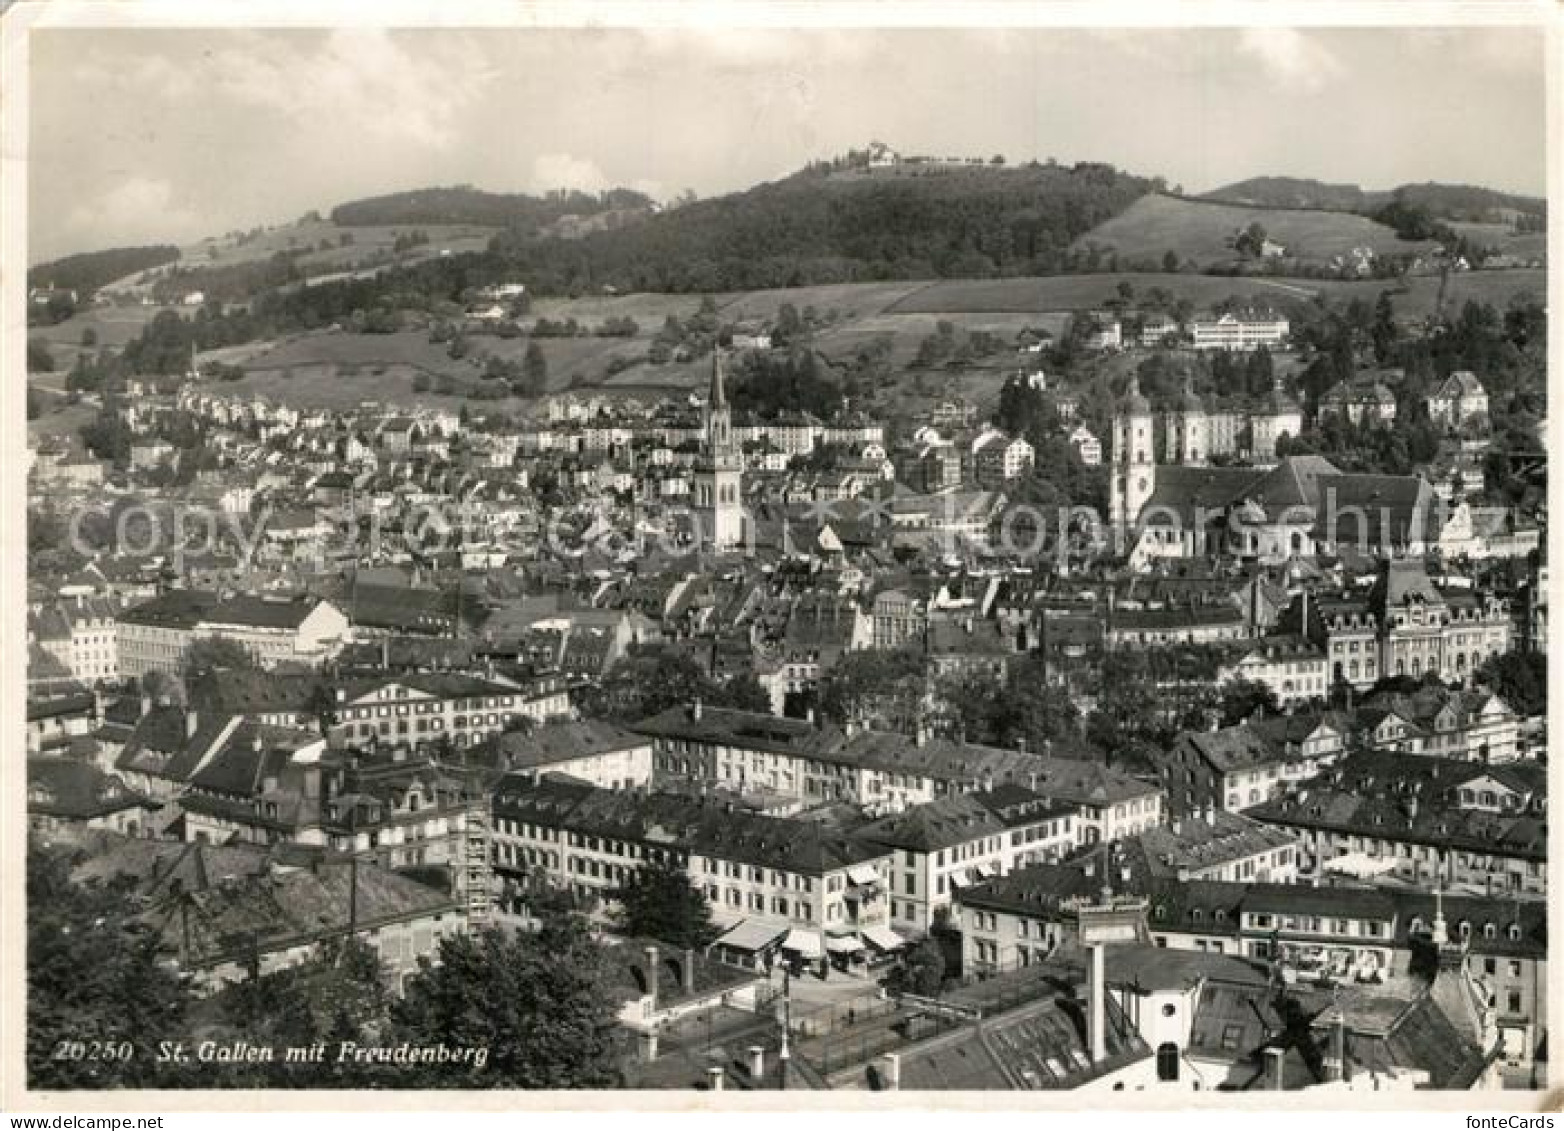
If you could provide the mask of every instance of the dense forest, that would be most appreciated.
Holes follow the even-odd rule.
[[[590,234],[578,240],[536,239],[515,231],[497,237],[493,248],[542,293],[572,293],[611,287],[627,291],[714,292],[868,280],[1056,273],[1071,242],[1148,192],[1164,190],[1163,182],[1132,176],[1102,164],[1032,165],[1015,168],[980,166],[911,177],[843,176],[819,166],[737,194],[695,202],[617,230]]]
[[[116,280],[150,268],[173,262],[180,257],[179,249],[171,245],[126,247],[76,254],[29,268],[27,279],[29,287],[51,287],[81,292],[80,297],[85,300],[87,293]]]
[[[1329,184],[1315,180],[1285,177],[1257,177],[1204,193],[1201,199],[1280,208],[1309,208],[1374,214],[1399,200],[1406,207],[1419,207],[1435,218],[1450,221],[1509,221],[1513,214],[1545,220],[1544,200],[1475,186],[1438,183],[1407,184],[1388,190],[1366,190],[1355,184]]]
[[[588,216],[615,210],[650,209],[652,202],[646,195],[627,189],[611,189],[599,195],[564,189],[541,196],[491,193],[465,186],[417,189],[344,203],[333,209],[329,218],[341,226],[424,224],[472,224],[515,229],[524,233],[534,233],[568,216]]]

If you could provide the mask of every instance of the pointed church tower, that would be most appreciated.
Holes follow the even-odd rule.
[[[1153,420],[1150,405],[1139,389],[1138,375],[1132,374],[1128,395],[1114,418],[1112,443],[1109,523],[1114,532],[1127,533],[1132,530],[1154,489],[1156,468],[1154,455]]]
[[[694,515],[698,524],[696,535],[700,544],[720,552],[741,545],[744,539],[742,496],[742,460],[733,443],[730,409],[726,400],[722,357],[720,352],[714,350],[710,385],[705,412],[706,437],[704,450],[696,466],[694,482]]]

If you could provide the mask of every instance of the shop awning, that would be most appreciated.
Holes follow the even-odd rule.
[[[879,872],[873,865],[867,864],[853,865],[847,869],[847,877],[850,883],[861,885],[866,885],[878,882],[880,878]]]
[[[874,948],[884,953],[891,953],[908,945],[909,941],[890,928],[881,926],[869,926],[862,929],[860,933],[862,938]]]
[[[786,937],[782,944],[783,949],[793,952],[805,958],[819,958],[822,954],[819,932],[794,929],[787,933]]]
[[[826,939],[826,950],[834,954],[849,954],[856,953],[865,949],[863,944],[857,937],[849,935],[842,936],[831,936]]]
[[[751,953],[758,953],[770,947],[787,932],[787,928],[765,923],[755,920],[745,920],[717,939],[715,945]]]

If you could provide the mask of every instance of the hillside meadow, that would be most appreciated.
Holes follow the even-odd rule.
[[[1359,215],[1342,212],[1255,207],[1150,194],[1077,239],[1075,246],[1081,250],[1094,246],[1128,260],[1158,261],[1171,249],[1181,260],[1205,267],[1238,259],[1229,242],[1235,233],[1258,221],[1270,238],[1286,246],[1288,256],[1305,264],[1322,265],[1363,245],[1380,254],[1402,254],[1426,250],[1432,243],[1401,241],[1391,228]]]
[[[1357,298],[1371,304],[1388,289],[1398,312],[1418,318],[1433,313],[1441,281],[1434,275],[1399,281],[1286,280],[1182,274],[1102,274],[900,283],[844,284],[713,296],[723,320],[769,323],[783,304],[835,315],[812,336],[813,348],[831,364],[847,363],[860,349],[885,341],[893,369],[909,369],[922,341],[948,321],[960,332],[987,331],[999,337],[1007,348],[960,371],[905,372],[905,389],[884,392],[917,405],[958,393],[980,402],[991,398],[1008,374],[1031,363],[1008,347],[1021,329],[1041,329],[1059,335],[1073,312],[1099,307],[1127,281],[1138,295],[1158,286],[1200,308],[1231,298],[1294,307],[1320,296],[1335,304]],[[639,327],[637,337],[503,338],[472,333],[472,355],[456,361],[422,329],[392,334],[354,334],[328,330],[299,334],[261,348],[243,347],[222,358],[245,369],[245,378],[222,387],[267,395],[289,403],[343,407],[367,399],[460,406],[464,390],[479,386],[486,354],[520,362],[531,340],[538,342],[547,363],[547,389],[596,388],[623,396],[701,390],[709,376],[709,359],[653,365],[643,359],[668,314],[685,319],[700,307],[698,295],[635,294],[539,300],[524,326],[543,316],[558,322],[571,317],[590,329],[610,317],[634,317]],[[1517,294],[1544,294],[1545,271],[1523,269],[1452,274],[1446,301],[1452,311],[1470,298],[1504,308]],[[452,382],[458,394],[449,398],[412,390],[415,376]],[[475,405],[516,409],[522,402],[509,399]]]

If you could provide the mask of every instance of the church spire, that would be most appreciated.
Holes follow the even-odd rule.
[[[708,402],[709,408],[726,407],[723,364],[720,350],[714,348],[713,353],[711,378]]]

